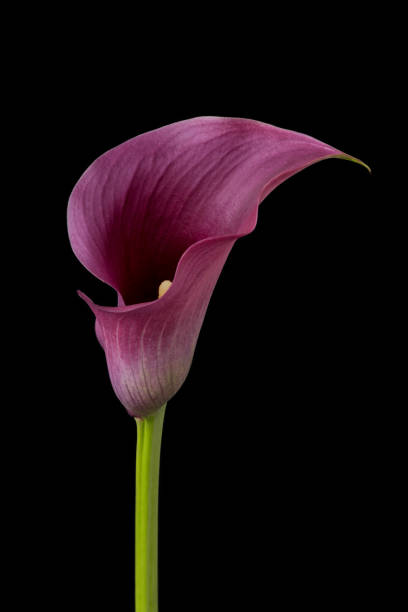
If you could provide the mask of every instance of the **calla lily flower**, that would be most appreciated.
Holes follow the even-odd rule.
[[[341,158],[361,162],[324,143],[306,135],[252,120],[236,118],[201,117],[175,123],[133,138],[100,156],[85,172],[74,188],[68,205],[68,228],[71,245],[77,257],[90,272],[116,290],[119,302],[116,307],[98,305],[80,293],[95,314],[97,336],[105,352],[110,377],[115,393],[131,416],[142,419],[154,413],[172,397],[184,382],[191,364],[200,330],[211,295],[230,251],[237,239],[250,233],[256,227],[258,206],[266,196],[282,182],[308,166],[326,158]]]

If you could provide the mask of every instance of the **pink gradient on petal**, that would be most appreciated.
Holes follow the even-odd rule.
[[[236,240],[255,228],[259,203],[278,185],[304,168],[323,159],[345,154],[308,136],[247,119],[211,117],[201,117],[172,124],[129,140],[99,157],[82,176],[72,192],[68,209],[68,226],[71,245],[79,260],[96,276],[118,291],[118,307],[100,307],[81,294],[96,316],[98,337],[105,351],[110,377],[117,396],[132,416],[143,417],[157,410],[176,393],[186,378],[209,300],[227,257]],[[163,280],[174,281],[165,295],[157,300],[158,287]]]

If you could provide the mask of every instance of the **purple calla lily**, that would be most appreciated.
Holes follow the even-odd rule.
[[[118,397],[132,417],[143,418],[155,412],[175,394],[185,380],[190,367],[199,333],[212,292],[228,255],[236,240],[252,231],[256,226],[258,205],[272,190],[289,177],[315,162],[332,157],[339,157],[363,163],[311,137],[252,120],[235,118],[201,117],[172,124],[138,136],[114,148],[97,159],[82,176],[71,194],[68,210],[68,227],[71,244],[76,256],[91,273],[114,288],[118,294],[118,307],[99,306],[80,293],[96,316],[96,334],[105,351],[111,382]],[[158,297],[160,285],[162,296]]]

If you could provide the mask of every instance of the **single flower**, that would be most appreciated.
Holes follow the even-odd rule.
[[[105,352],[111,381],[118,398],[133,417],[143,418],[155,412],[173,396],[184,382],[191,364],[199,333],[212,292],[228,255],[236,240],[256,228],[258,205],[279,184],[306,167],[321,160],[336,157],[363,163],[309,136],[252,120],[236,118],[201,117],[175,123],[133,138],[102,155],[87,169],[74,188],[68,205],[68,228],[71,245],[77,257],[89,271],[118,292],[117,307],[99,306],[80,293],[96,316],[96,333]]]

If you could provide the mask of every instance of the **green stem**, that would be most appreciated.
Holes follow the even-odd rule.
[[[160,453],[163,422],[166,404],[159,411],[150,416],[143,419],[137,419],[136,481],[135,528],[135,606],[136,612],[158,612],[158,502]]]

